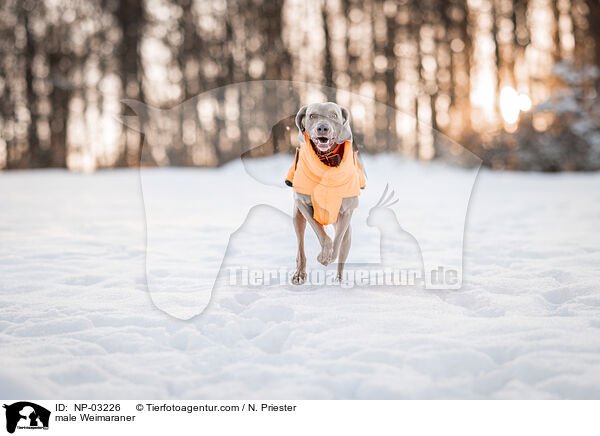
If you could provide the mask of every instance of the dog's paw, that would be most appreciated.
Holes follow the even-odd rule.
[[[330,238],[327,238],[324,244],[321,252],[317,257],[318,262],[325,266],[326,266],[334,260],[333,253],[333,244]]]
[[[337,274],[334,284],[344,289],[353,288],[355,283],[351,280],[347,278],[343,278],[342,276],[338,275]]]
[[[303,284],[306,280],[307,274],[306,276],[306,272],[302,271],[303,272],[297,271],[293,276],[291,282],[295,285],[299,285]]]

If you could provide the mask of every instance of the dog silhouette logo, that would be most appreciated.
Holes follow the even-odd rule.
[[[6,410],[6,429],[10,434],[14,433],[16,429],[48,429],[50,416],[51,412],[43,407],[31,402],[22,401],[7,405],[2,405]]]
[[[462,285],[463,243],[468,207],[481,162],[480,158],[445,135],[403,113],[394,106],[388,106],[368,96],[308,83],[269,80],[236,83],[206,91],[168,109],[149,106],[141,101],[126,99],[121,101],[136,115],[122,115],[118,119],[133,132],[143,135],[139,171],[146,227],[145,279],[151,300],[157,308],[178,319],[187,320],[200,314],[208,307],[226,256],[232,237],[247,221],[250,211],[260,205],[287,214],[292,197],[283,180],[292,161],[287,155],[273,169],[254,157],[262,155],[262,148],[273,150],[299,145],[292,138],[295,130],[287,131],[281,145],[274,146],[274,129],[284,120],[292,119],[302,105],[324,101],[326,96],[335,95],[337,101],[349,107],[352,119],[368,126],[374,125],[365,116],[365,111],[417,130],[421,139],[435,148],[435,156],[444,159],[445,163],[461,163],[461,171],[434,164],[411,164],[409,156],[400,152],[405,145],[403,133],[386,125],[356,135],[355,144],[399,155],[397,159],[383,158],[377,162],[383,170],[372,172],[363,199],[367,199],[385,185],[388,174],[394,173],[398,203],[386,197],[372,210],[370,223],[380,231],[385,248],[391,250],[383,257],[403,267],[412,252],[423,272],[425,289],[459,289]],[[233,162],[217,170],[197,171],[193,168],[165,170],[156,167],[179,167],[185,164],[178,156],[188,152],[198,156],[199,162]],[[245,109],[232,111],[222,126],[214,120],[213,114],[224,113],[243,100]],[[434,281],[439,269],[455,273],[455,280]],[[400,253],[391,240],[407,241],[411,253]],[[292,253],[284,265],[270,265],[275,268],[293,265]],[[254,254],[249,247],[243,247],[248,259]],[[364,253],[363,264],[375,259]],[[249,138],[243,140],[227,139],[230,130],[234,138]],[[354,234],[360,234],[357,220]],[[264,103],[261,96],[270,96]],[[370,230],[362,228],[363,236]]]

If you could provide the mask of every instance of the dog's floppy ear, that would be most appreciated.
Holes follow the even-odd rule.
[[[298,112],[295,119],[296,126],[297,126],[301,133],[305,131],[304,122],[304,118],[305,118],[308,106],[303,106]]]
[[[344,107],[340,107],[341,109],[343,124],[342,130],[339,137],[340,143],[346,141],[352,141],[352,132],[350,127],[349,118],[350,115],[348,110]]]
[[[303,106],[298,112],[296,116],[295,121],[296,125],[299,130],[298,138],[301,143],[305,142],[304,141],[304,137],[303,133],[305,132],[304,121],[306,114],[308,106]]]

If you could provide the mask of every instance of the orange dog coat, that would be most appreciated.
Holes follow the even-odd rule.
[[[294,163],[289,170],[285,182],[296,192],[311,196],[314,213],[313,218],[322,225],[333,224],[337,219],[343,198],[359,196],[366,183],[361,164],[357,157],[358,152],[353,152],[351,141],[345,141],[342,160],[338,166],[333,167],[327,165],[321,161],[315,152],[306,133],[304,133],[305,140],[299,149],[296,149],[296,155]]]

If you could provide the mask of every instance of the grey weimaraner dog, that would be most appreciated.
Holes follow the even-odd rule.
[[[307,221],[316,233],[322,249],[317,258],[321,264],[327,265],[338,258],[337,279],[342,280],[344,263],[348,255],[351,243],[351,229],[350,224],[352,215],[358,204],[358,197],[343,198],[335,226],[335,235],[333,242],[325,231],[323,226],[313,218],[313,209],[311,196],[294,192],[294,207],[293,220],[298,242],[297,269],[292,278],[292,284],[302,284],[306,279],[306,258],[304,250],[304,234]],[[321,153],[327,153],[339,144],[353,139],[349,123],[349,111],[333,102],[315,103],[301,108],[296,116],[296,124],[300,132],[299,136],[304,142],[303,133],[306,132],[310,140]]]

